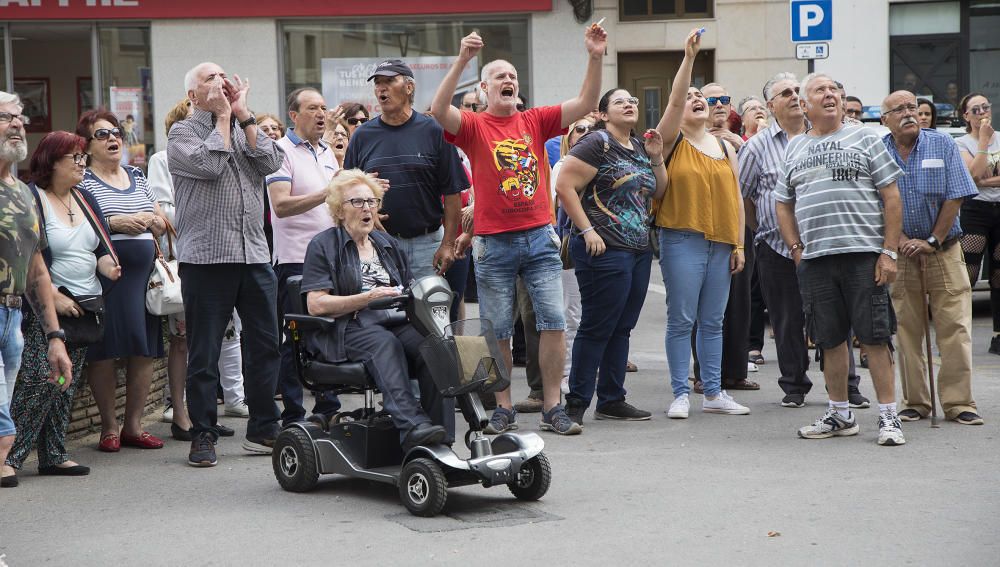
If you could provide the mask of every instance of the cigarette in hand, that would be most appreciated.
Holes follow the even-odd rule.
[[[606,19],[606,17],[602,17],[600,20],[593,24],[592,23],[592,27],[594,27],[601,26]]]

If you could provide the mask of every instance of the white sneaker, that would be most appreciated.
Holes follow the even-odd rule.
[[[166,423],[173,423],[173,408],[171,404],[167,404],[164,410],[161,418],[161,422]]]
[[[226,405],[224,411],[224,415],[232,417],[249,418],[250,415],[248,407],[244,400],[241,400],[233,405]]]
[[[750,409],[738,403],[723,389],[713,401],[705,397],[703,403],[703,412],[708,413],[714,413],[732,415],[745,415],[750,414]]]
[[[670,406],[669,410],[667,412],[667,417],[674,419],[686,419],[689,415],[690,403],[688,394],[682,394],[674,399]]]
[[[748,362],[747,365],[747,371],[750,372],[758,372],[759,368],[757,364],[752,362]]]
[[[905,439],[901,430],[901,425],[899,417],[894,412],[890,414],[881,413],[878,419],[879,431],[877,442],[878,445],[887,446],[897,446],[905,444]]]
[[[560,388],[562,393],[565,395],[570,392],[569,383],[569,377],[565,375],[561,380]]]

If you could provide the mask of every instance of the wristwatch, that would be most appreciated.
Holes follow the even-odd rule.
[[[940,250],[941,244],[935,236],[932,234],[925,240],[929,245],[936,250]]]
[[[48,342],[54,339],[61,339],[65,344],[66,340],[66,332],[62,329],[57,329],[46,334],[45,337]]]
[[[255,115],[251,113],[249,118],[244,121],[238,123],[241,130],[246,128],[249,126],[257,123]]]
[[[805,246],[803,242],[799,241],[797,242],[792,244],[789,248],[791,252],[793,252],[797,249],[805,250],[804,249]]]
[[[894,251],[884,248],[882,250],[881,248],[881,253],[887,256],[895,262],[898,258],[898,253]]]

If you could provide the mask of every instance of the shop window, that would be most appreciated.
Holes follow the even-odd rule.
[[[619,0],[620,20],[629,21],[653,19],[660,19],[711,18],[713,14],[713,0]]]
[[[6,26],[0,23],[0,91],[9,92],[12,90],[8,85],[7,76],[8,70],[6,66]]]
[[[152,82],[149,31],[148,26],[116,26],[98,27],[101,68],[102,105],[113,112],[121,122],[123,130],[123,141],[130,164],[145,167],[147,153],[151,152],[155,134],[152,129],[158,126],[152,115]],[[184,93],[178,92],[176,99],[184,98]],[[168,107],[173,105],[171,100]]]
[[[969,92],[981,92],[993,103],[993,123],[996,124],[1000,118],[1000,67],[1000,36],[997,32],[1000,27],[1000,4],[994,1],[980,1],[972,1],[970,6],[969,31]]]
[[[439,71],[442,77],[457,55],[462,37],[476,29],[484,38],[485,46],[460,85],[459,92],[475,88],[482,65],[494,59],[505,59],[517,68],[520,91],[532,104],[530,82],[529,32],[527,18],[508,21],[470,19],[455,21],[433,20],[421,22],[380,22],[376,23],[330,22],[309,23],[289,22],[282,25],[284,77],[285,94],[303,86],[318,87],[323,91],[329,105],[354,100],[365,103],[375,110],[371,84],[366,81],[369,72],[379,61],[390,58],[399,58],[411,65],[419,64],[422,69],[417,81],[416,108],[421,111],[426,110],[438,84],[427,79]]]
[[[958,1],[896,4],[890,6],[890,91],[903,89],[932,100],[938,106],[938,119],[943,122],[955,119],[963,83],[963,72],[961,26],[961,6]]]

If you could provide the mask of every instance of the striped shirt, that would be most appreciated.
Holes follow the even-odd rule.
[[[130,178],[130,186],[124,189],[119,189],[107,183],[95,174],[90,169],[86,170],[81,186],[92,194],[106,217],[110,217],[118,215],[130,215],[142,212],[153,212],[156,199],[142,171],[138,168],[131,166],[122,166]],[[151,232],[147,231],[137,235],[132,235],[117,233],[111,234],[112,240],[119,240],[138,239],[147,240],[152,238]]]
[[[969,172],[960,156],[958,147],[949,135],[935,130],[921,129],[916,142],[906,161],[902,160],[891,134],[884,135],[883,141],[889,152],[905,173],[898,181],[903,210],[903,233],[911,238],[925,239],[930,236],[938,217],[941,207],[945,201],[975,196],[978,192]],[[957,215],[945,239],[961,236],[962,232]]]
[[[791,260],[792,255],[781,236],[778,224],[774,192],[785,156],[785,151],[789,141],[788,135],[776,121],[772,125],[749,139],[738,154],[739,164],[739,182],[743,197],[755,203],[757,227],[754,243],[764,242],[776,252]]]
[[[178,257],[180,262],[198,264],[235,263],[269,263],[270,256],[263,230],[264,208],[264,178],[280,167],[283,155],[271,139],[257,128],[256,149],[249,147],[244,131],[231,123],[231,145],[226,149],[212,113],[196,108],[192,116],[174,124],[168,135],[168,167],[174,181],[178,240]]]
[[[837,254],[881,251],[884,238],[884,213],[879,190],[893,183],[903,173],[874,130],[863,126],[843,126],[835,132],[823,136],[803,135],[791,140],[786,149],[786,155],[774,193],[778,202],[793,203],[801,239],[805,246],[802,258],[808,259]]]

